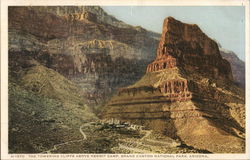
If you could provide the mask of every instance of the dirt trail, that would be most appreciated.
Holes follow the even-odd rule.
[[[136,147],[131,147],[124,144],[121,144],[119,143],[118,147],[121,149],[129,150],[130,152],[135,153],[143,153],[141,154],[150,153],[155,153],[148,150],[140,149],[139,149]],[[140,132],[145,132],[145,134],[141,139],[137,141],[133,141],[133,143],[137,146],[142,145],[142,146],[145,144],[142,144],[142,141],[146,139],[152,132],[152,130],[140,130]]]
[[[83,137],[83,140],[86,140],[87,138],[86,134],[82,131],[82,128],[88,125],[84,124],[81,126],[80,126],[79,130]]]
[[[156,152],[152,152],[150,148],[150,145],[145,144],[145,142],[148,142],[155,143],[160,146],[164,145],[169,146],[173,145],[173,144],[168,142],[164,142],[157,140],[149,138],[153,131],[152,130],[148,130],[140,129],[140,132],[144,134],[144,135],[141,139],[135,140],[132,141],[133,146],[131,146],[128,144],[126,144],[126,142],[121,144],[120,142],[117,147],[123,150],[127,150],[131,152],[132,153],[154,153]],[[89,123],[85,123],[79,127],[79,131],[82,136],[82,139],[76,140],[74,140],[58,144],[54,145],[52,149],[42,152],[43,153],[52,153],[62,147],[66,145],[68,145],[73,144],[77,142],[81,142],[87,140],[87,136],[84,132],[83,129],[86,127],[92,125]],[[139,146],[144,147],[139,149],[137,146]]]
[[[145,153],[143,154],[151,153],[155,153],[157,152],[153,152],[150,144],[146,144],[149,142],[149,143],[153,143],[157,146],[162,147],[162,146],[169,147],[175,147],[181,144],[177,143],[178,142],[164,142],[162,141],[149,138],[153,131],[151,130],[141,130],[139,131],[145,134],[141,139],[137,140],[129,141],[131,143],[127,144],[125,140],[124,143],[118,145],[119,148],[122,149],[130,151],[132,153]],[[139,149],[138,146],[144,147]],[[154,146],[153,144],[152,148]],[[131,145],[132,143],[132,147]]]
[[[58,144],[54,145],[52,149],[42,152],[40,153],[52,153],[52,151],[56,151],[57,150],[62,146],[72,144],[74,143],[83,141],[87,139],[87,137],[85,133],[84,133],[82,129],[90,124],[88,123],[84,123],[86,124],[81,125],[79,129],[79,131],[83,137],[83,138],[78,140],[74,140]]]
[[[133,152],[134,153],[139,153],[143,154],[148,153],[155,153],[147,150],[145,150],[132,147],[129,147],[125,145],[121,144],[119,144],[119,148],[122,149],[128,150]]]
[[[146,139],[152,132],[152,130],[143,130],[147,133],[140,139],[142,140]]]

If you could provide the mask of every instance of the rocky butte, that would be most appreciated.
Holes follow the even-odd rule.
[[[206,35],[196,24],[185,24],[169,16],[164,20],[162,33],[155,60],[148,65],[145,75],[138,81],[134,84],[127,87],[118,89],[117,94],[113,96],[104,108],[103,117],[105,119],[114,118],[146,126],[172,138],[181,140],[182,143],[195,148],[215,153],[241,153],[245,152],[245,91],[234,84],[230,65],[228,61],[222,58],[217,43]]]

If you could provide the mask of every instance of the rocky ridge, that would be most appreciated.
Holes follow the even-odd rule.
[[[81,20],[86,19],[86,15],[85,17],[84,14],[92,14],[95,20],[101,23],[106,23],[116,27],[123,28],[132,28],[134,27],[121,21],[117,19],[113,16],[109,15],[99,6],[76,6],[72,7],[68,6],[48,6],[46,7],[30,7],[31,9],[35,9],[40,11],[43,12],[47,12],[60,16],[73,17],[71,18],[75,17],[75,20]]]

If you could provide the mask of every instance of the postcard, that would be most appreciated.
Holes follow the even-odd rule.
[[[1,4],[1,160],[17,160],[42,159],[46,160],[65,159],[170,159],[231,159],[250,160],[249,135],[249,54],[249,0],[207,1],[154,1],[143,0],[122,2],[112,1],[68,1],[3,0]]]

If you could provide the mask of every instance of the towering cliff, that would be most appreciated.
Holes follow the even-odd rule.
[[[160,56],[163,49],[166,53],[174,56],[174,57],[178,58],[178,62],[177,66],[181,67],[183,69],[190,74],[191,73],[207,73],[204,75],[216,79],[226,79],[231,80],[233,79],[231,70],[229,62],[223,59],[222,59],[217,43],[215,42],[204,34],[197,25],[190,25],[184,24],[170,17],[170,18],[165,19],[163,28],[163,32],[157,52],[157,55]]]
[[[211,39],[203,33],[197,25],[187,24],[181,22],[171,17],[167,17],[164,21],[162,34],[157,51],[156,59],[148,65],[146,74],[136,83],[127,87],[118,89],[117,94],[113,96],[104,109],[103,119],[107,119],[114,118],[147,126],[163,134],[180,140],[184,143],[195,148],[205,150],[216,153],[240,153],[244,152],[245,122],[245,106],[244,91],[236,86],[233,82],[232,72],[229,62],[221,57],[218,45]]]

